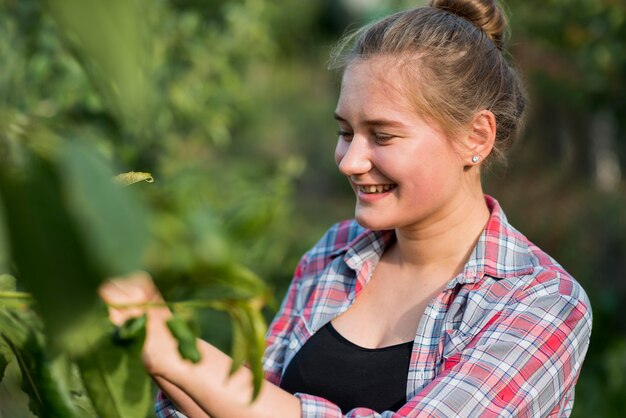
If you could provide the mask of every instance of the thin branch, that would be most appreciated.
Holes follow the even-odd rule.
[[[145,308],[168,307],[173,309],[182,308],[190,308],[201,309],[206,308],[218,310],[226,310],[233,305],[234,301],[228,300],[224,301],[194,299],[190,300],[173,302],[151,302],[124,304],[106,304],[108,307],[116,309]],[[9,291],[0,292],[0,300],[7,300],[23,301],[30,303],[35,302],[35,300],[31,294],[25,292]]]
[[[32,295],[28,293],[24,292],[10,291],[3,291],[5,292],[0,291],[0,298],[3,299],[10,299],[25,300],[32,301],[33,299]]]

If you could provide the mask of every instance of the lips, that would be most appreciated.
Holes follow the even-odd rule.
[[[358,190],[363,193],[367,194],[371,194],[384,193],[389,191],[395,188],[397,186],[394,184],[377,184],[375,185],[357,185]]]

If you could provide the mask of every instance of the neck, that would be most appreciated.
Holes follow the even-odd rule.
[[[396,233],[397,242],[389,255],[400,267],[419,271],[425,273],[439,272],[448,279],[455,276],[461,272],[489,218],[490,214],[482,193],[467,196],[446,208],[434,218],[423,224],[397,228]]]

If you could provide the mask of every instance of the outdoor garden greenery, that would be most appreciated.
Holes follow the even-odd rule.
[[[345,29],[396,9],[420,4],[418,0],[3,0],[0,4],[0,344],[0,417],[151,417],[154,389],[138,358],[143,336],[143,317],[116,329],[109,322],[96,290],[103,280],[140,269],[150,272],[176,315],[170,325],[184,357],[196,361],[195,338],[198,334],[233,355],[237,366],[247,361],[261,381],[260,358],[265,327],[283,295],[299,256],[335,221],[351,216],[353,196],[333,165],[334,130],[332,111],[337,96],[338,76],[325,70],[329,49]],[[626,3],[614,0],[530,0],[506,2],[512,26],[510,52],[524,75],[532,99],[526,134],[510,155],[508,167],[493,167],[484,174],[488,192],[499,199],[514,225],[553,256],[582,283],[593,303],[594,327],[589,352],[579,380],[573,416],[619,417],[626,408],[626,326],[620,309],[626,302],[626,191],[622,171],[626,161]]]

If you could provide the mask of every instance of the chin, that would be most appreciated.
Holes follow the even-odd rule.
[[[394,229],[396,227],[391,223],[379,217],[377,219],[373,219],[373,216],[365,216],[357,212],[355,215],[356,220],[359,225],[365,228],[373,231]]]

